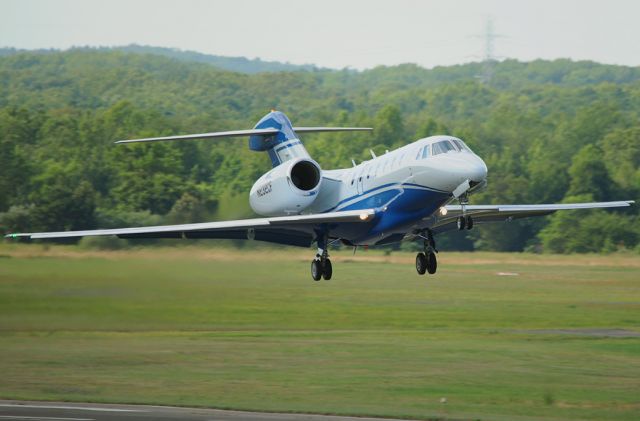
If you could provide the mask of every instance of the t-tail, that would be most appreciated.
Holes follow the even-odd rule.
[[[369,131],[373,128],[357,127],[293,127],[289,119],[284,113],[277,111],[271,111],[260,120],[253,129],[172,136],[115,141],[116,144],[164,141],[206,139],[249,136],[249,148],[254,151],[266,151],[270,157],[273,167],[295,158],[311,158],[297,135],[301,133],[352,131]]]

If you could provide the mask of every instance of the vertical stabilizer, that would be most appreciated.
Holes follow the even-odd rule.
[[[260,135],[252,135],[249,139],[249,148],[254,151],[266,151],[269,155],[274,168],[282,163],[298,157],[309,158],[310,157],[296,133],[289,119],[284,113],[277,111],[272,111],[261,119],[253,129],[264,129],[273,128],[278,130],[276,134]]]

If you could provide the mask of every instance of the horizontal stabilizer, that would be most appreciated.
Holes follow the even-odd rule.
[[[121,140],[114,142],[117,144],[138,143],[164,141],[183,140],[191,140],[215,138],[237,137],[250,136],[269,136],[278,134],[280,129],[272,128],[265,128],[261,129],[255,129],[207,133],[161,137],[144,138],[140,139]],[[374,129],[370,128],[349,127],[296,127],[292,129],[297,133],[339,132],[344,131],[350,132],[353,131],[370,131]]]
[[[307,133],[330,132],[340,132],[361,131],[372,131],[374,128],[362,127],[294,127],[293,130],[297,133]]]
[[[190,140],[199,139],[216,138],[235,137],[250,136],[254,135],[259,136],[265,136],[277,134],[279,130],[275,128],[267,128],[263,129],[256,129],[206,133],[199,134],[183,135],[160,137],[147,138],[127,140],[121,140],[114,142],[117,144],[164,141],[179,140]]]

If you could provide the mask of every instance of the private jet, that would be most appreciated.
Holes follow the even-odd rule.
[[[308,248],[316,243],[318,251],[311,263],[311,275],[314,280],[331,279],[333,271],[328,249],[337,243],[352,247],[385,245],[403,241],[419,241],[424,249],[416,255],[415,266],[418,274],[436,274],[437,266],[435,235],[450,230],[469,230],[478,224],[547,215],[559,210],[628,207],[634,201],[550,204],[469,205],[469,196],[481,190],[487,183],[487,165],[458,137],[440,135],[424,138],[378,156],[371,150],[371,159],[344,169],[325,170],[309,155],[298,135],[306,133],[373,130],[359,127],[294,127],[284,113],[272,110],[250,130],[243,130],[116,141],[120,144],[248,136],[249,148],[254,151],[267,152],[273,167],[258,179],[250,190],[249,198],[250,206],[261,218],[188,224],[77,231],[8,234],[10,238],[46,239],[114,235],[120,238],[247,239]]]

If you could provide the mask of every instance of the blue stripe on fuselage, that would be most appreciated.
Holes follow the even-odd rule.
[[[379,195],[388,196],[384,194],[387,191],[378,193],[375,195],[364,198],[344,207],[339,207],[343,204],[362,196],[365,196],[375,191],[390,187],[394,187],[391,190],[398,194],[402,189],[411,188],[417,188],[427,190],[436,193],[440,193],[448,197],[451,194],[448,192],[412,183],[387,183],[368,190],[362,193],[351,196],[340,201],[333,207],[323,212],[324,213],[339,210],[345,210],[366,209],[374,207],[379,207],[385,204],[384,200],[381,204],[375,206],[371,205],[377,201],[368,200]],[[392,195],[389,199],[393,197]]]
[[[400,227],[409,226],[423,218],[430,215],[449,200],[451,193],[442,191],[411,183],[389,183],[370,190],[362,194],[345,199],[338,204],[334,209],[345,210],[351,210],[387,207],[385,211],[378,213],[373,225],[367,224],[346,224],[342,226],[336,226],[331,233],[356,243],[363,241],[381,234],[390,232]],[[383,190],[341,208],[339,208],[340,204],[378,190]]]

